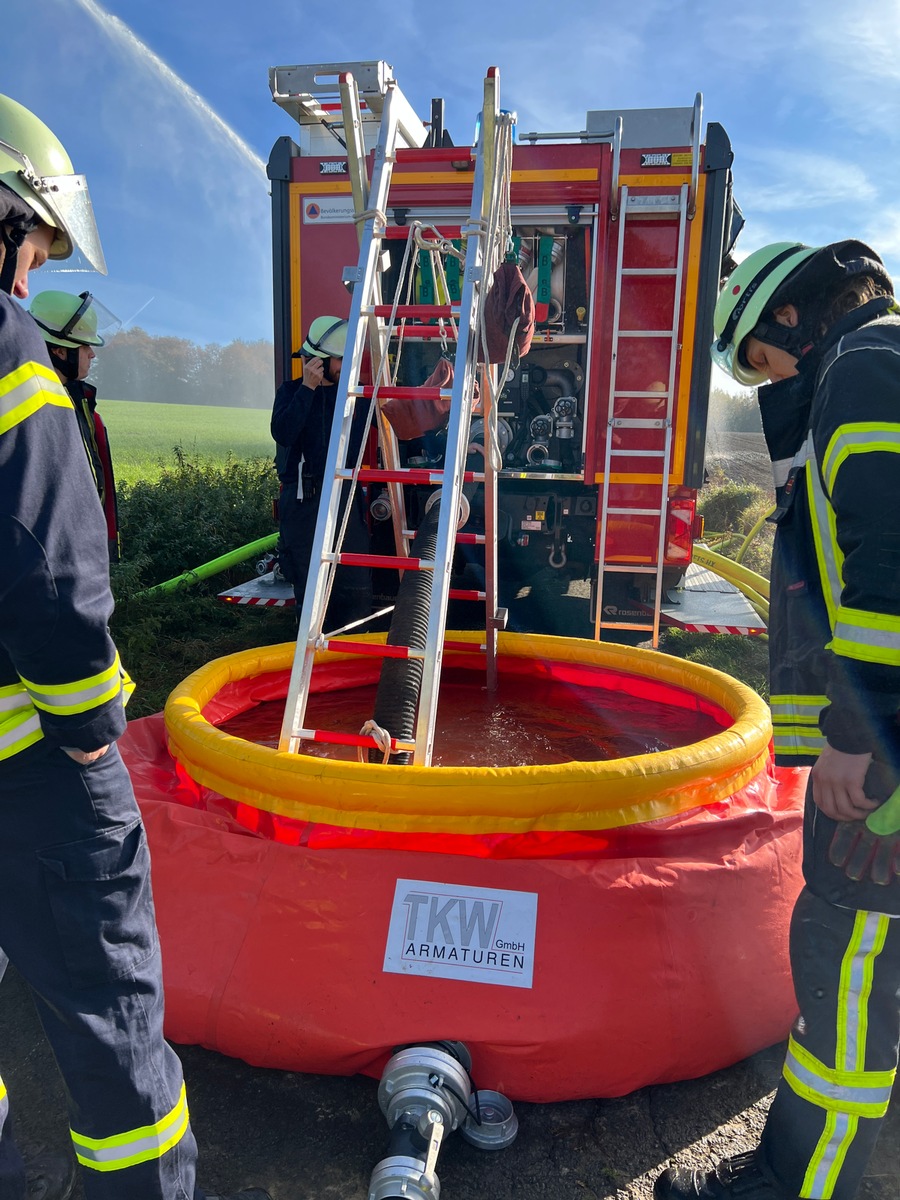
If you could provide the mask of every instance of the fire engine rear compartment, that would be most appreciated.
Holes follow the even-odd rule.
[[[499,575],[505,602],[553,577],[590,581],[592,634],[609,637],[632,622],[644,630],[658,594],[662,622],[676,623],[694,536],[700,531],[694,508],[703,470],[710,373],[708,331],[731,219],[731,145],[721,127],[711,123],[694,157],[694,125],[702,118],[695,108],[588,114],[583,142],[515,145],[511,191],[514,254],[536,295],[538,324],[529,354],[508,374],[498,404],[498,440],[504,456],[499,478],[497,529]],[[282,137],[270,157],[275,238],[276,361],[279,380],[297,369],[290,356],[310,319],[322,311],[345,312],[349,303],[341,272],[358,254],[347,163],[337,142],[323,131],[301,126],[301,147]],[[383,286],[385,304],[404,286],[399,270],[411,222],[423,221],[457,243],[471,203],[471,151],[462,146],[419,164],[410,150],[394,168],[386,213]],[[442,352],[437,330],[414,332],[406,330],[395,383],[413,387],[426,381]],[[730,585],[721,585],[729,600],[720,612],[716,592],[692,593],[696,627],[763,628]],[[459,301],[460,271],[447,259],[447,297],[440,294],[422,253],[416,267],[415,302]],[[400,445],[403,465],[434,466],[443,462],[441,430]],[[373,545],[386,549],[391,537],[387,489],[369,488]],[[478,586],[479,553],[467,546],[456,551],[454,586]],[[408,488],[406,522],[414,528],[427,490]],[[484,532],[480,498],[470,490],[469,534]],[[388,595],[394,590],[390,572],[377,572],[375,592]],[[602,634],[595,609],[602,578]]]

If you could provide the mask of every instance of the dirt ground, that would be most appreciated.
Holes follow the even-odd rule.
[[[516,1105],[520,1133],[512,1146],[502,1151],[480,1151],[454,1133],[444,1145],[437,1168],[444,1200],[651,1200],[653,1179],[671,1159],[702,1167],[755,1144],[780,1070],[783,1046],[776,1046],[732,1067],[699,1080],[647,1088],[621,1099]],[[275,1200],[367,1200],[370,1172],[386,1151],[387,1127],[377,1105],[377,1081],[361,1077],[337,1078],[260,1069],[196,1047],[177,1047],[184,1063],[194,1127],[201,1149],[201,1183],[210,1190],[255,1185],[267,1187]],[[3,1076],[23,1136],[60,1148],[68,1145],[62,1087],[22,980],[11,969],[0,986]],[[896,1096],[858,1200],[896,1200],[900,1193],[900,1098]]]

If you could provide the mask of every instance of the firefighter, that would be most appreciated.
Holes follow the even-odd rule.
[[[853,240],[816,248],[790,242],[766,246],[746,258],[726,281],[716,309],[713,359],[740,384],[760,386],[758,400],[776,485],[770,641],[770,683],[776,762],[811,767],[804,820],[804,888],[795,906],[790,935],[792,972],[800,1014],[790,1036],[783,1074],[758,1149],[723,1162],[712,1173],[670,1168],[655,1183],[656,1200],[795,1200],[799,1197],[848,1200],[855,1196],[889,1103],[897,1068],[900,1014],[900,792],[900,612],[900,321],[890,278],[876,252]]]
[[[98,329],[98,303],[92,294],[86,291],[78,295],[53,290],[39,293],[31,303],[29,311],[41,329],[55,370],[72,401],[82,439],[105,515],[110,562],[119,562],[120,551],[115,480],[107,430],[97,408],[97,389],[85,381],[96,354],[94,348],[106,344]]]
[[[279,564],[286,579],[293,585],[298,617],[301,611],[312,549],[348,325],[346,319],[323,315],[312,321],[306,339],[293,357],[302,360],[302,378],[283,382],[275,396],[270,431],[277,446],[276,465],[281,483],[279,499]],[[337,570],[327,616],[329,628],[337,628],[371,614],[371,573],[368,568],[346,567]],[[364,553],[370,548],[361,490],[356,488],[343,544],[344,551]],[[361,418],[354,421],[347,461],[355,463],[365,429]]]
[[[72,1140],[87,1200],[190,1200],[203,1194],[194,1185],[196,1147],[189,1121],[180,1061],[164,1041],[162,983],[146,839],[129,778],[115,744],[125,727],[124,699],[128,684],[106,625],[112,612],[104,516],[78,432],[72,405],[49,361],[45,344],[32,318],[11,297],[28,298],[28,273],[48,259],[66,259],[76,246],[93,268],[106,272],[88,191],[58,139],[39,119],[12,99],[0,95],[0,562],[0,909],[0,971],[11,960],[29,985],[66,1085]],[[49,1161],[30,1174],[13,1139],[6,1090],[0,1082],[0,1195],[6,1200],[65,1200],[74,1187],[74,1165]]]

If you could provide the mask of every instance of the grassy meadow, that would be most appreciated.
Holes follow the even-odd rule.
[[[98,408],[108,428],[117,481],[132,484],[140,480],[158,480],[164,465],[171,464],[176,447],[191,457],[199,457],[211,465],[223,466],[230,457],[238,460],[274,458],[274,445],[269,433],[270,410],[216,406],[148,403],[100,399]]]

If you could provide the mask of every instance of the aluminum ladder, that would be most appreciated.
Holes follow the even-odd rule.
[[[461,230],[467,241],[462,292],[459,306],[383,304],[381,295],[382,247],[393,167],[396,161],[446,159],[447,148],[415,149],[398,146],[400,122],[394,108],[395,82],[387,81],[371,184],[365,180],[365,151],[360,136],[359,96],[349,71],[339,76],[351,184],[361,228],[359,265],[344,271],[344,281],[352,286],[351,309],[317,522],[279,748],[298,753],[304,740],[383,749],[376,737],[309,728],[306,719],[315,655],[321,650],[423,661],[414,742],[390,737],[390,753],[408,753],[418,766],[431,764],[453,551],[459,539],[457,523],[464,483],[484,484],[486,584],[484,593],[488,682],[496,679],[497,632],[503,622],[496,603],[496,478],[488,452],[483,473],[465,470],[477,366],[477,340],[488,281],[484,279],[485,248],[492,231],[486,228],[499,116],[499,72],[492,67],[485,78],[483,111],[477,147],[451,151],[457,159],[471,154],[474,160],[472,209],[468,225]],[[329,573],[343,566],[382,567],[431,572],[432,581],[424,648],[385,645],[381,641],[350,640],[324,633]],[[455,315],[458,332],[453,387],[447,390],[395,386],[389,378],[387,318],[427,320]],[[396,440],[380,408],[385,400],[450,399],[443,469],[401,468]],[[342,491],[350,479],[359,484],[378,483],[389,486],[395,525],[395,555],[348,554],[339,550]],[[404,528],[402,484],[430,484],[441,488],[435,556],[429,561],[408,557],[411,531]],[[346,461],[356,406],[374,402],[383,467],[358,469]],[[370,349],[374,384],[362,383],[362,370],[367,343]]]
[[[684,183],[676,196],[630,196],[628,185],[621,186],[612,341],[612,353],[600,514],[598,520],[598,566],[595,623],[595,637],[600,640],[603,630],[627,630],[647,632],[654,647],[658,645],[662,596],[669,480],[672,463],[675,384],[687,224],[693,191]],[[623,279],[647,279],[670,276],[675,281],[671,328],[657,330],[621,328]],[[670,347],[666,392],[623,390],[618,385],[619,347],[625,338],[667,339]],[[670,215],[678,221],[674,264],[666,267],[627,266],[625,262],[627,225],[639,214]],[[654,592],[652,616],[645,621],[604,620],[603,595],[605,578],[611,574],[645,575],[653,578]],[[653,517],[658,521],[655,561],[645,564],[606,562],[610,525],[616,520]],[[613,472],[622,460],[635,458],[657,460],[660,469],[658,507],[635,506],[619,495],[629,487],[629,474]],[[636,417],[625,413],[650,404],[658,409],[662,400],[665,408],[651,417]]]

